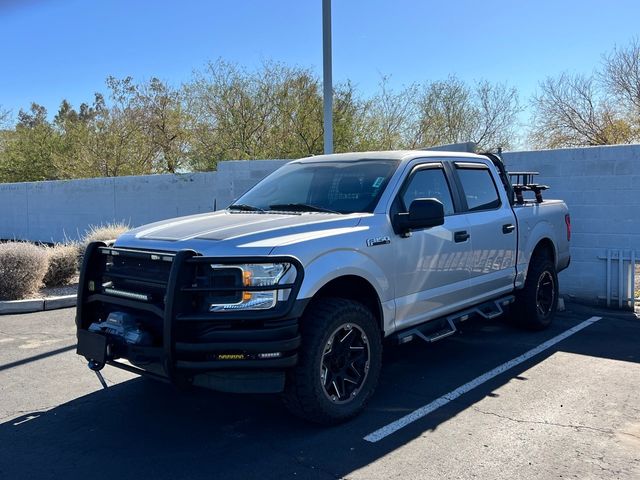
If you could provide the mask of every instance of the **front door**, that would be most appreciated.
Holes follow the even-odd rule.
[[[469,274],[470,242],[462,233],[467,231],[467,215],[457,213],[461,207],[455,204],[447,176],[441,163],[430,163],[416,166],[402,186],[391,208],[391,215],[407,210],[412,201],[418,198],[434,198],[443,203],[445,215],[445,220],[443,225],[413,232],[406,238],[399,237],[393,242],[395,269],[394,276],[396,296],[396,327],[402,329],[444,315],[457,309],[464,296]]]

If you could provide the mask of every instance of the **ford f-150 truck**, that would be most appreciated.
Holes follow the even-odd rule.
[[[180,385],[194,385],[227,392],[280,392],[292,413],[318,423],[337,423],[360,413],[374,392],[381,369],[383,341],[401,343],[417,339],[432,342],[453,334],[459,324],[473,316],[492,318],[509,308],[511,318],[527,328],[540,329],[550,325],[558,303],[558,272],[569,266],[570,217],[563,201],[542,199],[543,186],[532,183],[532,173],[516,174],[522,181],[513,185],[500,159],[496,155],[426,151],[390,151],[316,156],[290,162],[262,180],[225,210],[162,221],[134,229],[110,243],[94,242],[87,247],[81,272],[77,312],[78,351],[97,373],[106,364]],[[526,190],[534,191],[536,199],[524,199]]]

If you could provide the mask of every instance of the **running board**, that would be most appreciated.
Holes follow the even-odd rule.
[[[410,342],[415,338],[421,339],[429,343],[432,343],[450,336],[456,333],[457,329],[456,325],[467,320],[476,315],[488,320],[498,317],[504,313],[504,308],[515,301],[515,297],[512,294],[501,298],[483,303],[476,306],[453,314],[445,317],[428,321],[416,327],[394,334],[397,343],[402,344]]]

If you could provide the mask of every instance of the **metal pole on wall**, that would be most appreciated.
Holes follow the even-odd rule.
[[[322,0],[323,32],[323,92],[324,114],[324,153],[329,154],[333,153],[333,133],[332,110],[333,97],[332,80],[332,58],[331,35],[331,0]]]

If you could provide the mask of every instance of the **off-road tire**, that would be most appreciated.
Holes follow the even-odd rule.
[[[362,411],[374,392],[377,385],[381,367],[382,348],[381,333],[376,320],[370,311],[359,302],[337,298],[320,298],[309,305],[300,323],[301,339],[297,365],[287,373],[286,385],[283,395],[284,404],[295,415],[310,422],[327,425],[341,423],[354,417]],[[340,332],[349,332],[349,327],[357,333],[368,348],[368,367],[361,383],[355,394],[351,393],[346,400],[338,401],[336,395],[331,399],[323,378],[323,366],[326,362],[327,349],[332,350],[329,346],[332,340],[337,341]]]
[[[526,329],[533,330],[542,330],[550,326],[557,309],[559,295],[557,274],[554,263],[547,255],[537,254],[531,259],[524,288],[516,294],[516,301],[512,313],[512,317],[516,324]],[[546,295],[546,301],[543,300]]]

